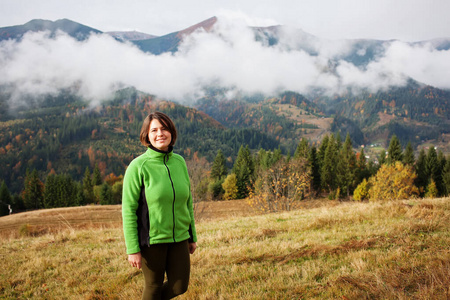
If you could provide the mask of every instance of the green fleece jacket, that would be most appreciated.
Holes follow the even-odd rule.
[[[140,247],[154,244],[178,242],[189,239],[190,243],[197,241],[194,219],[193,205],[187,168],[184,159],[171,151],[166,153],[149,148],[148,150],[130,163],[125,173],[123,184],[122,209],[123,228],[126,246],[128,254],[140,252]]]

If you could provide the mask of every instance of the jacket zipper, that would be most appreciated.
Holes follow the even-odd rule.
[[[175,191],[173,182],[171,176],[170,171],[166,163],[166,157],[168,157],[167,153],[164,157],[163,162],[164,160],[164,164],[168,172],[169,178],[172,186],[173,194],[172,210],[173,220],[173,238],[174,242],[176,242],[175,237],[175,207],[174,209],[175,203]]]

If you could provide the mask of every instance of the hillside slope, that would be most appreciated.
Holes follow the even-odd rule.
[[[229,299],[405,299],[446,299],[450,285],[449,228],[446,224],[450,223],[450,198],[369,203],[341,203],[325,201],[323,206],[282,213],[210,220],[197,223],[198,248],[191,258],[191,276],[189,290],[179,299],[208,299],[225,297]],[[1,253],[8,253],[8,259],[0,260],[0,289],[4,298],[63,299],[96,298],[113,299],[135,299],[141,297],[143,278],[141,271],[132,268],[127,264],[122,228],[104,228],[81,230],[68,227],[66,229],[38,236],[28,235],[25,229],[22,237],[0,239]]]
[[[138,139],[143,120],[150,111],[161,111],[170,115],[178,129],[179,135],[174,152],[182,154],[187,160],[195,155],[204,156],[211,161],[220,149],[228,157],[235,157],[241,145],[247,144],[254,149],[276,149],[280,143],[273,138],[255,129],[228,129],[209,116],[198,110],[160,99],[133,89],[125,89],[117,92],[114,98],[94,108],[89,108],[86,101],[69,93],[62,93],[57,96],[49,96],[42,102],[30,107],[22,107],[16,111],[5,109],[0,115],[0,178],[5,181],[9,189],[15,193],[21,191],[27,170],[38,169],[42,182],[48,174],[55,172],[59,174],[68,174],[79,182],[88,166],[92,170],[97,163],[103,176],[113,173],[117,176],[124,174],[125,168],[132,159],[145,151]],[[0,97],[0,107],[7,105]]]

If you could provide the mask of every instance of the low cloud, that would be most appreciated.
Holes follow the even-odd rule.
[[[268,41],[255,41],[254,34],[247,21],[231,22],[229,18],[221,17],[212,32],[198,31],[185,38],[176,53],[166,53],[158,56],[143,52],[130,43],[121,43],[106,35],[92,35],[89,39],[80,42],[63,33],[51,38],[44,32],[26,34],[21,41],[4,41],[0,43],[0,85],[11,89],[11,101],[19,104],[30,95],[54,94],[63,89],[71,89],[96,104],[108,97],[120,87],[133,86],[142,91],[154,94],[162,98],[172,99],[185,103],[202,96],[205,87],[218,86],[228,88],[230,97],[237,92],[246,94],[261,93],[269,95],[285,90],[307,93],[314,88],[321,88],[331,94],[347,88],[378,90],[406,84],[408,78],[443,89],[450,89],[450,51],[437,51],[429,44],[412,46],[402,42],[386,43],[383,53],[364,66],[356,66],[341,59],[356,48],[357,55],[365,56],[367,49],[363,46],[358,47],[354,41],[330,41],[318,39],[294,29],[284,29],[278,45],[268,46]],[[310,45],[311,51],[298,50],[302,43]]]

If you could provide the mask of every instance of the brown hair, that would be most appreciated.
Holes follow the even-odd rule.
[[[151,145],[148,135],[149,135],[150,124],[153,119],[157,119],[171,134],[171,141],[169,146],[173,146],[175,144],[177,137],[177,131],[175,126],[173,122],[170,118],[170,117],[163,113],[159,112],[153,112],[148,115],[144,120],[140,133],[140,140],[143,145],[147,147]]]

